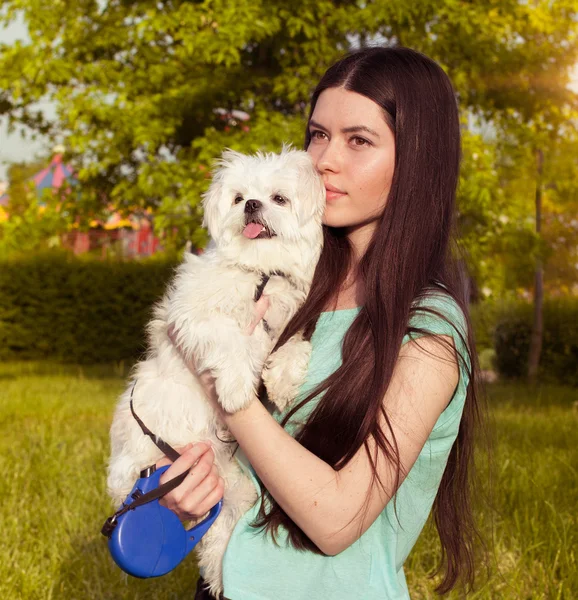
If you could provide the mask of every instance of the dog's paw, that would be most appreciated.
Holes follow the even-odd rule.
[[[270,401],[274,403],[281,412],[296,398],[306,378],[311,352],[311,345],[309,341],[304,340],[302,334],[298,333],[290,339],[274,353],[270,355],[265,364],[262,374],[263,381]]]
[[[219,402],[224,410],[229,413],[234,413],[247,407],[256,396],[256,381],[252,374],[247,373],[245,377],[240,373],[234,375],[229,373],[217,377],[215,381],[216,390]]]

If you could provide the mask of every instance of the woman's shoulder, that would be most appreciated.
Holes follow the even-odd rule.
[[[464,335],[467,333],[467,323],[464,311],[456,299],[443,287],[432,287],[427,289],[413,302],[410,317],[410,325],[414,326],[418,323],[422,322],[427,325],[435,324],[436,323],[441,326],[445,323],[451,327]]]
[[[463,358],[460,362],[465,369],[469,368],[468,347],[468,328],[466,316],[459,302],[443,287],[427,288],[413,303],[404,343],[428,335],[450,336],[454,340],[454,344],[459,353]]]
[[[426,290],[413,304],[408,327],[403,343],[413,341],[425,336],[444,336],[451,337],[456,351],[456,357],[460,374],[458,385],[448,406],[443,412],[435,426],[436,436],[441,432],[446,432],[446,426],[451,427],[455,425],[448,425],[455,415],[461,414],[467,392],[467,386],[470,380],[472,364],[470,354],[471,349],[468,338],[468,326],[466,316],[458,301],[445,289],[437,287]]]

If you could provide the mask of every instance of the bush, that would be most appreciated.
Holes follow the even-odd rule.
[[[478,352],[479,363],[480,369],[486,371],[492,371],[495,369],[496,355],[494,348],[485,348]]]
[[[477,351],[481,353],[484,350],[494,348],[494,333],[496,324],[505,308],[505,304],[489,300],[470,305],[470,313]]]
[[[36,255],[26,255],[0,261],[0,359],[54,359],[66,362],[89,363],[106,362],[137,358],[144,351],[146,342],[144,328],[151,315],[152,304],[162,296],[166,284],[179,260],[175,257],[155,257],[138,262],[102,261],[86,257],[78,258],[66,253],[54,251]]]
[[[151,315],[152,304],[161,297],[179,258],[160,255],[141,261],[98,260],[87,256],[76,257],[61,250],[0,260],[0,360],[47,359],[86,364],[136,359],[145,349],[145,326]],[[529,303],[510,302],[485,302],[472,307],[472,317],[478,351],[482,353],[486,367],[494,362],[503,377],[525,377],[532,324],[532,307]],[[544,309],[544,339],[541,359],[540,378],[578,386],[578,301],[574,299],[546,302]],[[490,353],[493,346],[496,354]]]
[[[578,386],[578,301],[574,299],[564,299],[545,302],[543,315],[544,331],[539,373],[540,379]],[[524,377],[527,371],[533,316],[533,306],[527,303],[520,303],[511,306],[500,315],[495,326],[494,341],[496,353],[496,366],[501,375],[508,378]]]

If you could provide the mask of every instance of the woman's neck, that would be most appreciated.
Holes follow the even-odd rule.
[[[325,308],[324,310],[329,311],[340,310],[359,307],[363,305],[364,301],[364,291],[361,282],[358,278],[348,276],[345,282],[337,293],[337,297],[332,299]]]
[[[352,252],[350,269],[345,281],[334,297],[328,303],[324,310],[329,311],[348,309],[363,306],[365,300],[363,286],[361,280],[358,275],[358,266],[361,259],[365,253],[370,242],[376,225],[375,221],[357,226],[348,229],[347,236],[352,248]]]
[[[346,229],[347,237],[353,252],[353,261],[355,267],[357,265],[367,250],[373,236],[377,223],[375,220],[370,222],[351,227]]]

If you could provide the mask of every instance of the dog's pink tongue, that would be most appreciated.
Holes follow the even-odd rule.
[[[245,226],[243,231],[243,235],[248,238],[253,239],[257,237],[264,229],[264,227],[262,224],[254,223],[250,223]]]

